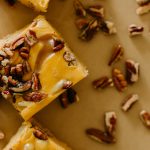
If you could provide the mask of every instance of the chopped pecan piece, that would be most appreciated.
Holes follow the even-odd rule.
[[[4,91],[1,92],[1,93],[4,99],[10,99],[12,96],[10,92],[11,91],[6,90]]]
[[[92,19],[94,20],[91,20],[86,28],[84,29],[83,30],[80,35],[79,37],[84,40],[88,40],[92,39],[92,38],[97,31],[98,31],[100,26],[99,25],[99,21],[96,19]]]
[[[41,88],[41,84],[38,76],[40,75],[36,73],[33,73],[32,76],[32,90],[37,91]]]
[[[150,12],[150,3],[147,4],[142,6],[141,6],[136,9],[136,13],[139,15],[142,15]]]
[[[134,83],[138,81],[139,77],[139,63],[135,62],[132,60],[126,60],[126,78],[129,83]]]
[[[69,80],[66,80],[63,85],[63,89],[69,89],[73,84],[73,82]]]
[[[122,105],[122,110],[126,112],[127,110],[128,112],[129,108],[130,110],[133,105],[134,103],[135,105],[135,101],[136,103],[139,99],[139,96],[136,94],[132,94],[128,96],[125,100]]]
[[[63,49],[64,47],[64,41],[62,41],[62,40],[55,37],[54,37],[48,41],[50,42],[50,43],[52,47],[54,52],[57,52]]]
[[[146,127],[150,128],[150,113],[145,110],[142,110],[140,113],[140,117],[142,121]]]
[[[4,53],[5,52],[6,55],[10,57],[14,56],[13,55],[13,51],[11,50],[11,46],[6,44],[2,49]]]
[[[112,75],[113,81],[115,86],[118,91],[124,91],[127,86],[127,82],[123,74],[120,70],[115,68],[114,70],[113,68]]]
[[[92,128],[90,128],[86,130],[86,134],[93,139],[99,142],[103,142],[109,144],[117,142],[116,141],[116,139],[111,135],[106,132],[104,132],[98,129]]]
[[[14,50],[18,48],[19,47],[24,44],[25,40],[25,38],[23,37],[21,37],[17,39],[12,43],[12,49]]]
[[[15,68],[16,68],[16,74],[19,75],[23,75],[23,65],[21,64],[17,64]]]
[[[114,63],[120,60],[124,53],[124,51],[123,47],[119,44],[120,45],[117,45],[114,49],[108,64],[110,66]]]
[[[39,102],[47,97],[48,95],[44,93],[40,92],[32,92],[30,93],[24,94],[23,97],[25,101]]]
[[[104,32],[110,34],[115,34],[117,31],[113,22],[109,21],[101,21],[100,25],[100,29]]]
[[[26,34],[25,36],[25,40],[29,46],[32,46],[38,42],[38,40],[36,34],[33,30],[29,30]]]
[[[6,137],[5,136],[4,132],[0,130],[0,140],[2,140]]]
[[[78,18],[75,22],[77,28],[81,30],[82,30],[88,26],[90,20],[86,18]]]
[[[100,5],[91,5],[93,6],[89,6],[87,9],[87,12],[94,17],[98,17],[98,19],[100,19],[104,18],[104,8]]]
[[[79,98],[76,91],[74,89],[70,88],[68,89],[63,93],[59,96],[59,100],[61,104],[61,105],[63,108],[67,108],[70,103],[78,102],[79,100]]]
[[[114,132],[116,128],[117,117],[115,112],[106,112],[105,115],[105,124],[107,133],[111,134],[109,135],[114,135]]]
[[[74,54],[69,51],[65,51],[63,55],[64,60],[67,62],[68,62],[68,66],[74,65],[72,66],[76,65],[77,61],[76,63],[76,59],[74,55]]]
[[[8,79],[8,83],[14,86],[16,86],[18,83],[19,82],[11,77],[13,76],[9,76]]]
[[[9,88],[12,92],[19,93],[25,92],[29,90],[31,87],[31,81],[28,81],[24,83],[20,83],[16,86],[18,87],[11,87]]]
[[[9,83],[8,82],[8,77],[4,75],[1,77],[1,81],[5,84]]]
[[[28,61],[24,61],[22,65],[23,65],[23,72],[24,74],[30,72],[31,70],[31,69],[30,65]]]
[[[143,6],[149,4],[150,2],[150,0],[136,0],[139,6]]]
[[[95,89],[101,88],[102,89],[107,88],[105,87],[113,86],[113,83],[112,79],[107,77],[108,76],[104,76],[100,78],[93,81],[92,83]]]
[[[141,35],[144,30],[144,27],[142,26],[138,26],[134,24],[131,24],[128,28],[129,34],[130,36]]]
[[[74,0],[74,5],[75,11],[77,16],[85,17],[86,15],[86,11],[82,3],[78,0]]]
[[[34,136],[39,139],[42,140],[48,140],[48,135],[41,130],[39,129],[35,129],[33,132]]]
[[[8,65],[4,67],[4,72],[6,73],[4,73],[7,77],[10,73],[10,65]]]
[[[9,59],[4,59],[1,61],[1,65],[5,67],[6,66],[9,64],[10,64],[10,63]]]
[[[22,47],[19,51],[19,55],[24,59],[28,59],[29,58],[29,54],[30,50],[29,47]]]

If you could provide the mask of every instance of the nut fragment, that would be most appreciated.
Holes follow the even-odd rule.
[[[68,62],[68,66],[73,66],[71,65],[75,66],[77,63],[76,59],[74,55],[74,54],[69,51],[65,51],[63,55],[64,60],[67,62]]]
[[[18,83],[19,82],[11,77],[13,76],[9,76],[8,79],[8,83],[14,86],[16,86]]]
[[[23,72],[24,74],[30,72],[31,70],[31,69],[30,65],[28,61],[24,61],[22,65],[23,65]]]
[[[115,34],[117,31],[115,26],[113,22],[109,21],[102,21],[100,24],[100,29],[104,32],[110,34]]]
[[[130,109],[131,109],[131,108],[135,102],[137,102],[139,100],[139,96],[136,94],[132,94],[128,96],[122,104],[122,110],[126,112],[127,111]]]
[[[127,81],[126,81],[124,76],[122,72],[118,69],[114,68],[116,69],[113,69],[112,74],[113,81],[115,86],[117,90],[122,92],[123,91],[126,89],[127,85]]]
[[[140,113],[140,117],[142,121],[146,127],[150,128],[150,113],[145,110],[142,110]]]
[[[36,34],[33,30],[29,30],[26,34],[25,36],[25,40],[29,46],[32,46],[37,43],[38,40]]]
[[[21,37],[17,39],[12,43],[12,49],[14,50],[21,46],[25,41],[25,38],[23,37]]]
[[[105,115],[105,122],[106,130],[110,135],[114,135],[114,132],[116,128],[117,117],[115,112],[106,112]]]
[[[77,28],[81,30],[82,30],[88,26],[90,20],[89,20],[86,18],[78,18],[75,22]]]
[[[131,24],[128,28],[129,34],[130,36],[141,35],[144,30],[144,27],[142,26],[138,26],[134,24]]]
[[[139,63],[137,62],[132,61],[134,60],[126,60],[126,78],[129,83],[134,83],[138,81],[139,77]]]
[[[150,0],[136,0],[139,6],[140,4],[140,6],[147,5],[149,2],[150,4]]]
[[[124,53],[124,51],[123,47],[119,44],[120,45],[117,45],[114,49],[108,64],[110,66],[114,63],[120,60]]]
[[[4,99],[7,99],[5,100],[12,98],[12,96],[10,92],[11,91],[6,90],[4,91],[1,92],[1,93]]]
[[[147,4],[142,6],[141,6],[136,9],[136,13],[139,15],[142,15],[147,13],[150,12],[150,3]]]
[[[39,139],[42,140],[48,140],[48,135],[41,130],[39,129],[35,129],[33,132],[34,136]]]
[[[29,54],[30,50],[29,47],[22,47],[19,51],[19,55],[24,59],[28,59],[29,58]]]
[[[77,16],[80,16],[85,17],[86,15],[86,11],[82,3],[78,0],[74,0],[74,5],[75,11]]]
[[[30,93],[24,94],[23,97],[24,100],[27,101],[35,102],[39,102],[47,97],[48,95],[44,93],[40,92],[32,92]]]
[[[91,5],[93,6],[89,6],[87,9],[87,12],[94,17],[98,17],[99,19],[104,18],[104,8],[100,5]]]
[[[16,86],[18,87],[11,87],[9,88],[12,92],[19,93],[25,92],[29,90],[31,87],[31,81],[28,81],[24,83],[20,83]]]
[[[79,98],[76,91],[74,89],[70,88],[68,89],[63,93],[59,96],[59,100],[61,104],[61,105],[63,108],[67,108],[69,104],[76,102],[80,101],[79,100]]]
[[[0,130],[0,140],[2,140],[6,137],[5,136],[4,132]]]
[[[116,139],[111,135],[106,132],[104,132],[98,129],[92,128],[90,128],[86,130],[86,134],[93,139],[99,142],[103,142],[109,144],[117,142],[116,141]]]
[[[33,73],[32,76],[32,90],[37,91],[41,88],[41,84],[38,76],[40,75],[36,73]]]
[[[83,40],[91,40],[94,35],[99,29],[99,21],[96,19],[92,19],[94,20],[91,20],[86,28],[84,29],[83,30],[80,35],[79,37]]]
[[[100,78],[93,81],[92,83],[95,89],[101,88],[102,89],[107,88],[105,87],[113,86],[113,83],[112,79],[107,77],[108,76],[104,76]]]

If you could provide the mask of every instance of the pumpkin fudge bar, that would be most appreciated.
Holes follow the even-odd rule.
[[[69,88],[87,76],[88,73],[86,69],[78,59],[73,53],[64,41],[52,26],[47,22],[43,16],[37,16],[31,24],[11,35],[9,35],[0,41],[0,90],[1,94],[6,100],[10,101],[13,105],[19,112],[23,118],[23,119],[27,120],[47,105],[67,89]]]
[[[17,132],[11,139],[4,149],[2,150],[72,150],[66,144],[60,141],[53,136],[49,131],[42,128],[39,124],[34,121],[29,122],[29,121],[25,122],[24,122]]]
[[[37,11],[44,12],[46,12],[48,7],[49,1],[51,0],[17,0],[19,1],[27,6],[32,8]]]

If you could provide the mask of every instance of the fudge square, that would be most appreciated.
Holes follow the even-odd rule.
[[[84,65],[83,65],[70,49],[54,28],[49,24],[43,16],[39,16],[35,18],[31,24],[18,31],[11,35],[9,35],[0,40],[0,91],[5,100],[10,101],[23,118],[25,120],[27,120],[51,102],[63,92],[87,76],[88,72]]]
[[[18,130],[16,134],[11,138],[9,142],[5,147],[3,150],[72,150],[67,145],[56,138],[51,132],[46,129],[42,128],[38,123],[32,120],[32,121],[23,122],[21,126]]]

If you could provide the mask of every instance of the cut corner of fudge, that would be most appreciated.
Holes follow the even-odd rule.
[[[23,122],[21,126],[18,130],[16,134],[11,138],[9,142],[3,149],[4,150],[71,150],[71,148],[66,144],[56,138],[49,130],[44,128],[38,123],[34,120],[30,120],[30,121]]]
[[[50,0],[17,0],[19,1],[23,4],[35,10],[35,11],[42,12],[47,12],[47,10]]]
[[[17,109],[25,121],[29,119],[52,101],[67,89],[69,88],[87,76],[88,72],[86,68],[73,53],[59,34],[46,20],[44,16],[39,16],[35,18],[31,24],[18,31],[13,34],[7,36],[0,40],[0,91],[2,96],[7,100],[11,102],[13,106]]]

